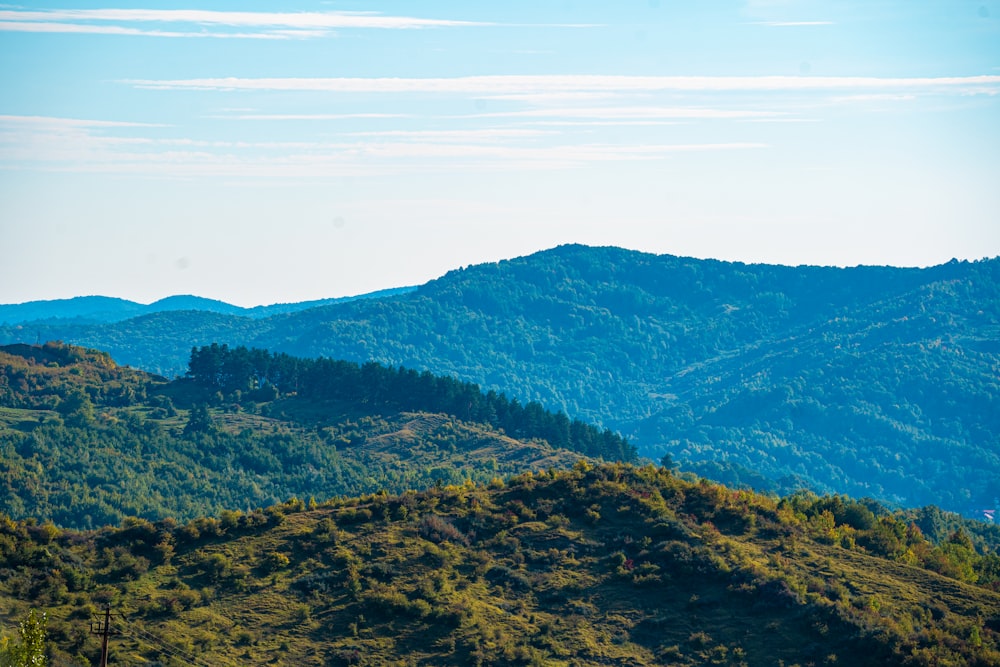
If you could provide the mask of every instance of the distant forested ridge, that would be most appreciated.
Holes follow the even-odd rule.
[[[219,342],[313,358],[324,357],[397,366],[454,377],[623,433],[646,455],[657,459],[665,454],[702,475],[732,483],[782,491],[803,487],[913,506],[931,503],[967,513],[996,507],[1000,486],[1000,259],[950,263],[928,268],[767,266],[653,255],[614,248],[564,246],[526,257],[454,271],[411,292],[384,298],[332,305],[258,319],[194,311],[155,314],[107,325],[65,326],[30,323],[0,328],[0,341],[60,339],[106,350],[122,362],[170,376],[184,373],[191,347]]]
[[[405,293],[415,288],[402,287],[383,290],[356,296],[331,298],[304,302],[275,304],[244,308],[217,300],[187,295],[178,295],[165,298],[146,305],[124,299],[100,296],[86,296],[63,299],[34,301],[17,304],[0,304],[0,324],[15,325],[26,323],[44,323],[58,325],[79,325],[118,322],[140,316],[164,312],[198,311],[253,318],[266,318],[277,314],[295,312],[311,308],[359,299],[378,298]]]
[[[0,510],[15,518],[37,517],[68,527],[118,525],[125,517],[190,518],[232,508],[261,507],[295,497],[320,497],[425,488],[434,484],[484,481],[536,468],[566,468],[583,457],[635,461],[635,450],[620,436],[516,400],[452,379],[367,363],[298,359],[282,354],[215,345],[192,351],[190,377],[173,381],[116,365],[107,353],[54,343],[41,346],[15,345],[0,348]]]

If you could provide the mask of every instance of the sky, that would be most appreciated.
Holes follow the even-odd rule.
[[[245,306],[345,296],[424,283],[455,268],[520,256],[567,243],[617,246],[649,252],[754,263],[921,266],[1000,255],[1000,0],[714,0],[423,2],[57,2],[0,4],[0,304],[98,294],[147,303],[173,294],[193,294]]]

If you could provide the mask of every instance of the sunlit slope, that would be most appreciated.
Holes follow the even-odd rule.
[[[115,665],[139,665],[151,662],[217,665],[624,665],[701,664],[998,665],[1000,560],[975,553],[961,532],[935,548],[915,529],[891,517],[876,518],[861,504],[802,496],[781,501],[678,478],[663,469],[580,464],[570,471],[518,476],[505,484],[442,486],[400,496],[372,495],[311,506],[296,499],[260,512],[231,512],[187,523],[130,521],[120,530],[70,534],[48,526],[6,523],[0,527],[0,603],[9,614],[22,615],[29,605],[49,610],[54,658],[95,660],[98,638],[77,630],[105,602],[124,617],[116,623],[125,633],[111,643]]]

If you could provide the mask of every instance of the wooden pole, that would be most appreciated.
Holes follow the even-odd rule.
[[[100,667],[107,667],[108,663],[108,648],[109,638],[111,634],[110,623],[111,613],[109,604],[105,610],[103,622],[99,621],[91,624],[91,634],[99,634],[102,638],[102,644],[100,662]]]

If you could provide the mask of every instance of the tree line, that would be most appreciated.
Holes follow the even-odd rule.
[[[384,366],[374,362],[359,363],[325,358],[305,359],[260,349],[214,344],[192,348],[187,377],[199,386],[225,394],[266,398],[292,394],[318,400],[338,400],[361,404],[373,409],[388,408],[400,410],[445,413],[466,421],[488,424],[518,439],[543,439],[553,446],[612,461],[636,461],[636,449],[627,439],[609,429],[602,430],[576,419],[570,419],[563,411],[551,412],[534,400],[525,404],[493,390],[484,393],[477,384],[402,367]]]

